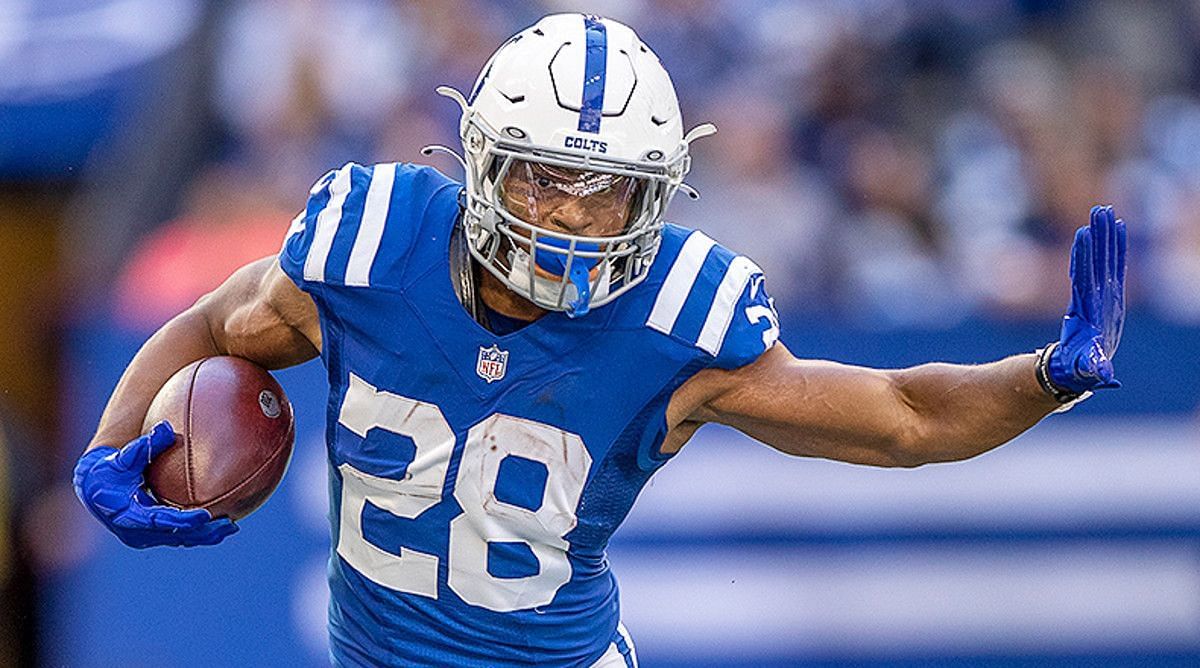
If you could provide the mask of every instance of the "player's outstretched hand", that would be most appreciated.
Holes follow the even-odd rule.
[[[100,446],[87,451],[80,457],[74,471],[74,489],[86,508],[125,544],[138,549],[161,545],[180,546],[215,545],[237,531],[239,527],[227,518],[213,519],[208,511],[202,509],[184,510],[157,504],[144,487],[144,471],[152,459],[171,447],[175,441],[175,434],[170,424],[164,421],[154,425],[150,432],[132,441],[119,450],[108,446]]]
[[[1071,392],[1080,393],[1095,389],[1121,387],[1116,379],[1112,360],[1121,339],[1125,315],[1124,295],[1126,237],[1125,223],[1115,217],[1111,206],[1096,206],[1091,210],[1090,224],[1076,231],[1070,265],[1072,295],[1068,311],[1064,319],[1060,339],[1045,368],[1052,383]]]

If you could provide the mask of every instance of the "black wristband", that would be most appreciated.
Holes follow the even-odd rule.
[[[1051,397],[1061,404],[1069,404],[1081,398],[1085,393],[1072,391],[1055,385],[1049,377],[1048,366],[1051,355],[1058,346],[1058,342],[1054,342],[1039,350],[1035,370],[1037,380],[1042,389]]]

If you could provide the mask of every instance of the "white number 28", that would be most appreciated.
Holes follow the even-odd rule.
[[[571,576],[564,536],[576,526],[575,512],[592,460],[580,436],[545,424],[496,413],[469,428],[455,483],[454,497],[464,512],[449,523],[448,587],[467,603],[500,612],[527,609],[548,604]],[[403,479],[382,478],[361,471],[347,462],[338,466],[343,480],[337,553],[362,576],[393,590],[437,598],[439,556],[403,547],[395,555],[367,541],[361,527],[366,501],[399,518],[415,519],[441,500],[456,437],[438,406],[379,390],[351,373],[338,422],[365,440],[374,428],[411,438],[417,451]],[[542,463],[548,472],[541,504],[533,510],[503,502],[494,494],[501,464],[510,455]],[[525,543],[538,561],[538,573],[524,577],[500,578],[487,571],[489,542]]]

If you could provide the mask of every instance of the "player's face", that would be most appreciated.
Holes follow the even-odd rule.
[[[630,177],[546,165],[533,162],[517,161],[510,168],[502,182],[502,194],[506,208],[514,215],[528,223],[554,232],[593,237],[607,237],[622,233],[628,225],[636,190],[636,182]]]

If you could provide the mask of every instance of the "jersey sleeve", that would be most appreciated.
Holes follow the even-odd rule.
[[[725,369],[734,369],[753,362],[778,340],[780,331],[778,315],[775,309],[773,300],[767,293],[764,273],[755,264],[734,308],[730,322],[718,351],[713,360],[713,365]]]
[[[749,258],[726,249],[701,232],[693,231],[686,237],[663,279],[645,325],[696,349],[709,366],[730,370],[751,363],[779,339],[779,320],[772,300],[767,292],[763,270]]]
[[[405,258],[415,238],[430,198],[444,180],[431,169],[407,164],[384,163],[371,166],[349,163],[339,169],[330,171],[319,179],[310,190],[305,209],[292,221],[279,256],[280,268],[303,290],[311,293],[329,287],[365,288],[386,287],[395,267]]]

